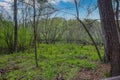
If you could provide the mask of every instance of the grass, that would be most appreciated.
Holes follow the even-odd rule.
[[[37,51],[38,53],[38,61],[39,67],[37,68],[35,68],[34,54],[32,49],[27,50],[27,51],[14,54],[5,55],[0,55],[0,68],[5,69],[7,72],[2,75],[2,78],[6,78],[9,80],[45,80],[55,80],[58,74],[61,74],[64,79],[67,80],[71,80],[77,71],[83,68],[92,69],[94,69],[98,66],[93,62],[98,61],[98,57],[94,47],[90,45],[86,46],[79,45],[75,44],[54,44],[56,45],[50,44],[39,44],[38,47]],[[101,51],[100,49],[101,53],[103,53],[102,49]]]

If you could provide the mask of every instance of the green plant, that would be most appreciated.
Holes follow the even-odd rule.
[[[31,41],[32,34],[29,28],[24,27],[20,27],[18,31],[18,46],[20,50],[21,52],[21,50],[25,50],[25,49],[29,48]]]
[[[103,75],[106,77],[110,77],[110,72],[107,72]]]

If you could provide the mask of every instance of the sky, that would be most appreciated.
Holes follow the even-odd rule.
[[[55,17],[54,16],[59,17],[68,18],[66,19],[75,18],[76,12],[75,11],[75,7],[74,0],[48,0],[48,2],[54,6],[58,11],[51,16]],[[99,18],[98,9],[95,10],[93,9],[95,8],[94,4],[95,6],[97,4],[97,0],[78,0],[80,4],[79,5],[80,7],[79,8],[80,18],[87,18],[98,19]],[[0,7],[4,8],[8,13],[12,11],[10,9],[11,6],[11,2],[12,4],[13,0],[0,0]],[[92,12],[88,17],[89,10],[94,10],[94,11],[95,12]],[[30,0],[24,0],[27,2],[32,1]]]
[[[79,2],[79,12],[80,18],[86,18],[99,19],[99,14],[98,9],[95,9],[95,8],[97,5],[97,0],[78,0]],[[75,3],[74,5],[74,0],[54,0],[53,2],[53,0],[49,2],[53,3],[54,6],[55,4],[55,8],[57,8],[61,11],[58,12],[60,17],[63,16],[61,17],[66,17],[67,19],[74,18],[75,18],[76,14]],[[88,14],[90,10],[93,11],[92,13],[88,15]]]

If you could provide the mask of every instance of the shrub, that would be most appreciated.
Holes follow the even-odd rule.
[[[32,40],[31,39],[32,35],[30,29],[25,27],[20,27],[18,31],[18,44],[19,50],[24,50],[28,48]]]

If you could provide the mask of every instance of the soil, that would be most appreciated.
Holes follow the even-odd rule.
[[[97,68],[93,70],[87,69],[83,68],[85,69],[82,69],[76,73],[73,79],[74,80],[100,80],[104,78],[105,78],[105,74],[109,73],[110,69],[110,65],[108,64],[98,63],[97,62],[98,66]]]

